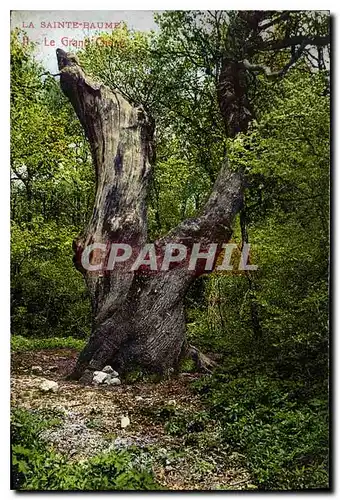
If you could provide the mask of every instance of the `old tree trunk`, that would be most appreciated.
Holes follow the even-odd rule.
[[[57,52],[61,88],[72,104],[84,129],[90,145],[96,174],[96,196],[92,215],[85,231],[74,243],[75,265],[83,274],[91,297],[93,316],[92,335],[79,357],[73,376],[85,382],[91,379],[92,371],[100,369],[109,364],[120,373],[139,367],[150,372],[166,373],[177,366],[180,359],[187,349],[183,300],[189,285],[203,272],[206,261],[202,260],[202,267],[190,272],[186,260],[165,271],[131,271],[131,262],[116,264],[112,271],[95,272],[85,270],[79,262],[85,248],[94,243],[99,243],[109,247],[111,243],[123,243],[131,245],[135,256],[147,241],[146,197],[151,168],[149,158],[153,135],[153,128],[142,108],[133,106],[123,98],[121,94],[91,80],[83,71],[74,58],[58,48]],[[200,243],[201,252],[212,242],[222,245],[230,239],[232,221],[242,205],[242,183],[239,174],[230,172],[225,164],[221,169],[210,197],[199,217],[186,220],[161,239],[155,242],[157,256],[162,256],[167,242],[185,244],[190,251],[194,243]],[[95,250],[91,255],[91,263],[97,263],[98,255]]]

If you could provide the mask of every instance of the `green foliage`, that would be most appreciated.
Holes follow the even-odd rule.
[[[61,338],[56,337],[48,338],[26,338],[20,335],[11,335],[11,351],[14,352],[30,351],[35,350],[49,349],[62,348],[69,348],[73,349],[82,350],[85,345],[85,340],[76,339],[71,337]]]
[[[195,372],[196,368],[195,362],[191,359],[189,358],[185,359],[185,357],[181,362],[180,368],[181,372]]]
[[[80,462],[72,462],[46,445],[40,437],[42,432],[53,425],[57,425],[58,421],[51,419],[47,420],[43,415],[34,414],[25,410],[17,409],[13,411],[11,428],[12,450],[12,479],[14,488],[22,490],[43,490],[82,491],[109,490],[151,490],[160,489],[149,471],[141,469],[133,465],[133,457],[131,453],[123,452],[111,452],[102,454]]]
[[[203,411],[194,413],[183,409],[175,405],[170,403],[163,406],[151,407],[146,407],[141,410],[142,414],[146,415],[156,423],[163,424],[166,432],[167,433],[174,436],[188,436],[190,435],[203,432],[211,419],[209,414]]]
[[[11,239],[11,247],[12,257],[11,261],[12,277],[11,285],[12,313],[12,331],[23,336],[63,337],[68,335],[76,337],[84,337],[89,334],[90,314],[89,300],[81,276],[74,268],[70,255],[72,251],[72,228],[62,228],[54,222],[44,223],[43,217],[36,217],[29,223],[12,222]]]
[[[168,434],[176,436],[187,436],[186,443],[188,444],[193,441],[193,435],[195,435],[195,440],[197,440],[197,434],[203,432],[210,419],[209,415],[205,412],[197,412],[196,414],[192,414],[187,412],[178,411],[173,414],[170,417],[166,422],[165,426],[165,430]]]
[[[316,394],[320,389],[292,381],[288,382],[275,379],[266,375],[258,375],[252,365],[241,375],[232,374],[230,368],[216,375],[211,379],[202,380],[195,384],[209,406],[211,415],[219,419],[223,427],[224,440],[229,444],[240,449],[245,456],[247,465],[250,469],[260,489],[291,489],[328,488],[328,409],[327,400],[309,395]]]
[[[31,45],[24,45],[20,42],[21,32],[16,30],[11,33],[11,270],[11,315],[13,331],[23,336],[68,336],[84,337],[89,334],[90,305],[82,278],[72,265],[72,241],[86,222],[92,202],[94,180],[88,147],[81,127],[72,110],[71,106],[63,96],[56,81],[45,74],[42,68],[34,59]]]

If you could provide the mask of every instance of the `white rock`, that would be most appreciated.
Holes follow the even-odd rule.
[[[112,367],[109,365],[105,366],[102,370],[102,372],[107,373],[112,373],[114,371]]]
[[[110,378],[109,374],[102,372],[94,372],[92,383],[93,381],[93,384],[102,384],[109,378]]]
[[[110,385],[111,377],[111,375],[110,374],[106,374],[108,375],[106,379],[104,380],[103,384],[106,385]]]
[[[44,380],[39,387],[41,391],[46,392],[57,392],[59,387],[57,382],[49,380]]]
[[[119,375],[115,370],[114,371],[112,367],[108,365],[109,366],[104,367],[102,371],[102,372],[110,374],[113,377],[119,377]]]
[[[130,420],[128,416],[123,416],[121,419],[121,428],[125,428],[130,425]]]
[[[109,385],[121,385],[121,380],[118,378],[110,378],[107,383]]]
[[[143,401],[143,397],[139,396],[136,396],[135,399],[137,401]]]

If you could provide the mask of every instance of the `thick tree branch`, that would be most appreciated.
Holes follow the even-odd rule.
[[[259,24],[260,31],[262,31],[266,30],[276,24],[282,21],[289,19],[291,12],[289,11],[283,11],[282,14],[275,18],[263,24]]]
[[[294,46],[303,44],[306,46],[310,45],[313,46],[318,46],[320,47],[328,45],[330,42],[330,35],[322,36],[313,36],[299,35],[295,36],[286,38],[279,40],[272,40],[264,41],[256,47],[260,51],[268,51],[272,50],[276,51],[280,50]]]
[[[268,66],[257,64],[252,64],[247,60],[242,61],[241,64],[243,64],[244,68],[252,72],[261,72],[265,74],[269,78],[283,77],[288,71],[300,58],[307,44],[306,42],[303,42],[300,47],[296,50],[288,63],[281,69],[275,72],[273,72]]]
[[[74,242],[74,264],[81,271],[81,257],[84,249],[95,243],[105,244],[108,249],[112,242],[120,242],[129,243],[137,253],[139,247],[145,243],[147,235],[146,212],[146,198],[150,169],[149,154],[152,141],[153,129],[142,107],[133,107],[119,92],[113,91],[102,84],[95,82],[85,74],[74,56],[59,49],[57,51],[58,63],[61,74],[60,81],[61,88],[71,102],[82,124],[89,142],[96,172],[96,194],[92,216],[83,235]],[[114,272],[105,279],[104,287],[102,275],[83,271],[93,299],[94,315],[108,310],[107,303],[114,302],[112,294],[118,293],[121,299],[128,293],[131,282],[131,275],[124,276],[119,291],[116,285],[119,279]],[[96,256],[93,252],[91,264],[96,264]]]

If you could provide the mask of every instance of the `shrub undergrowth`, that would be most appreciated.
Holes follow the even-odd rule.
[[[59,423],[58,419],[41,414],[19,409],[14,409],[12,415],[11,430],[12,452],[12,487],[21,490],[57,490],[68,491],[79,490],[84,491],[101,490],[154,490],[161,489],[153,478],[151,471],[143,469],[135,465],[132,452],[122,451],[112,451],[98,455],[82,461],[77,462],[71,461],[55,450],[41,439],[41,434],[43,430]]]

